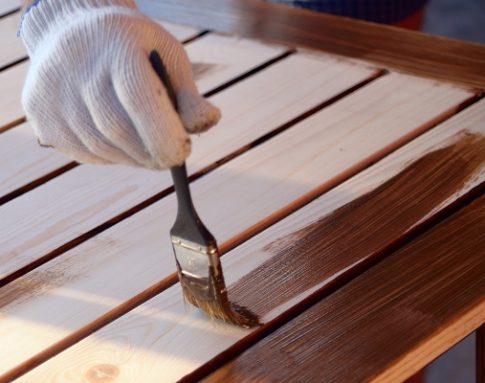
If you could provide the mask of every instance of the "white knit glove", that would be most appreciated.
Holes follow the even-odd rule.
[[[199,95],[194,82],[190,64],[182,45],[157,23],[140,13],[133,0],[40,0],[31,7],[24,17],[19,31],[32,61],[23,92],[22,103],[41,145],[54,147],[80,162],[99,163],[118,163],[155,169],[164,169],[182,163],[190,153],[190,140],[187,133],[201,132],[216,124],[220,117],[220,111]],[[164,86],[152,67],[149,58],[151,50],[156,50],[164,63],[175,91],[180,117],[174,109]]]

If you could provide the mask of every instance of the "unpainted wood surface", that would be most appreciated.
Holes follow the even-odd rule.
[[[0,249],[0,277],[4,277],[73,239],[170,186],[171,178],[167,172],[158,173],[119,166],[81,166],[0,207],[1,220]],[[194,151],[189,160],[189,168],[192,173],[209,165],[294,118],[295,114],[302,113],[372,75],[373,71],[346,64],[327,60],[290,58],[284,62],[271,68],[258,75],[230,88],[212,99],[222,110],[224,117],[220,124],[209,133],[194,137]],[[466,92],[442,88],[439,93],[442,97],[421,118],[423,123],[469,96]],[[260,84],[268,86],[274,79],[282,74],[288,76],[288,82],[280,82],[272,88],[276,93],[280,88],[285,97],[276,97],[260,92]],[[296,65],[304,65],[315,75],[304,79],[305,71],[295,76],[293,83],[290,79]],[[416,100],[428,99],[429,93],[437,89],[430,83],[416,90],[424,92]],[[396,138],[403,131],[408,134],[416,129],[412,121],[403,125],[401,131],[391,135]],[[286,200],[291,201],[300,189],[296,187]],[[393,84],[412,81],[398,76]],[[310,152],[317,156],[322,155],[320,148],[316,147]],[[263,100],[267,102],[268,108],[257,108]],[[399,114],[399,108],[395,112],[386,108],[386,112]],[[377,141],[374,145],[381,149],[381,145]],[[349,123],[348,130],[356,128]],[[309,160],[302,157],[303,164]]]
[[[203,92],[220,85],[229,78],[245,70],[249,70],[262,63],[266,58],[270,59],[283,52],[285,48],[281,46],[265,44],[248,40],[215,35],[211,34],[186,45],[187,52],[193,62],[196,73],[206,75],[204,81],[199,83],[199,90]],[[21,92],[29,64],[25,62],[16,65],[0,73],[0,132],[24,119],[24,114],[20,102]],[[199,33],[197,29],[164,22],[161,24],[182,41],[194,36]],[[0,39],[7,31],[2,30],[2,19],[0,19]],[[9,51],[1,55],[5,60],[9,53]],[[22,44],[19,38],[17,44]]]
[[[271,59],[285,51],[285,47],[267,45],[247,40],[215,35],[207,35],[187,45],[187,51],[192,62],[196,73],[196,82],[201,92],[209,91]],[[38,145],[32,129],[26,126],[22,130],[12,129],[0,136],[0,161],[3,165],[0,169],[0,201],[3,196],[50,173],[72,161],[53,150],[47,150]],[[28,64],[21,64],[0,74],[6,82],[1,85],[7,91],[0,96],[0,101],[5,103],[0,108],[4,107],[5,113],[0,113],[4,120],[12,124],[12,119],[22,114],[22,109],[19,101],[23,79]],[[342,70],[350,67],[343,65]],[[326,69],[323,63],[320,69]]]
[[[52,149],[41,148],[33,136],[33,130],[29,123],[25,123],[0,135],[0,198],[52,171],[61,167],[70,162],[64,155]]]
[[[266,220],[279,210],[292,209],[297,199],[317,188],[322,191],[338,183],[343,175],[353,173],[375,160],[376,153],[382,156],[384,142],[398,142],[397,129],[389,130],[387,138],[380,133],[380,141],[370,139],[365,152],[361,146],[366,135],[376,137],[387,117],[376,105],[374,113],[382,116],[370,124],[368,119],[359,129],[350,115],[343,119],[336,132],[336,123],[330,116],[344,117],[343,111],[350,113],[359,104],[356,100],[366,100],[375,105],[381,104],[369,100],[370,94],[380,94],[379,89],[410,83],[412,79],[404,76],[382,78],[383,82],[375,82],[332,106],[193,183],[193,191],[200,214],[221,243],[221,249],[225,251],[267,224]],[[175,200],[170,196],[101,234],[4,288],[5,299],[13,302],[2,307],[7,317],[0,327],[5,330],[4,341],[12,345],[8,354],[2,356],[5,366],[26,359],[25,352],[42,349],[96,318],[171,274],[175,270],[168,236],[159,234],[168,232],[174,216]],[[31,322],[50,325],[52,332],[42,326],[42,336],[22,338],[30,340],[28,346],[9,329],[20,326],[18,318],[30,318],[22,333],[40,330]],[[23,286],[37,285],[40,296],[31,298],[29,293],[22,293]],[[321,145],[297,145],[296,136],[306,142],[315,142]],[[62,311],[41,309],[41,307],[62,307]],[[358,107],[362,113],[373,113],[369,108]],[[321,147],[327,139],[332,146]],[[400,107],[394,106],[388,111],[399,111]],[[70,307],[78,313],[73,319]],[[65,298],[63,291],[74,299]],[[59,276],[55,280],[45,275]],[[394,100],[402,107],[402,100]],[[26,303],[15,304],[23,300],[25,296]],[[384,96],[389,100],[389,94],[385,91]]]
[[[288,51],[287,47],[283,45],[274,45],[236,37],[232,37],[215,34],[209,34],[198,39],[186,45],[186,49],[193,66],[194,73],[198,78],[197,85],[200,92],[204,93],[239,75],[243,74]]]
[[[71,275],[53,284],[76,280],[93,292],[99,287],[108,300],[95,309],[76,300],[65,302],[60,306],[50,282],[38,284],[34,290],[40,293],[47,288],[42,298],[56,300],[51,307],[65,307],[62,311],[46,310],[39,318],[41,322],[75,330],[174,271],[172,254],[167,249],[168,231],[173,220],[174,198],[159,201],[157,207],[145,210],[124,223],[115,226],[105,236],[101,235],[63,255],[58,259],[31,273],[17,283],[5,286],[1,290],[5,297],[15,297],[18,286],[29,284],[28,280],[37,279],[54,266],[76,260],[89,262],[54,273],[60,277],[67,272]],[[296,54],[211,98],[223,111],[223,119],[220,125],[197,139],[189,164],[192,172],[241,147],[349,87],[373,75],[374,71],[328,58]],[[26,225],[24,233],[31,238],[30,248],[19,249],[19,244],[29,240],[14,240],[8,236],[4,237],[4,245],[10,247],[3,264],[5,274],[27,264],[70,237],[89,228],[85,219],[93,219],[85,209],[98,209],[97,220],[109,218],[115,208],[121,212],[135,198],[147,197],[171,183],[168,175],[105,167],[81,166],[3,207],[13,206],[11,224]],[[4,372],[26,358],[25,351],[32,355],[66,335],[47,331],[28,347],[22,346],[25,333],[18,331],[8,353],[1,355]],[[209,187],[208,195],[217,192],[207,206],[215,199],[228,205],[234,190],[229,182],[226,188],[212,187],[212,182],[222,183],[226,178],[223,174],[210,178],[204,184]],[[250,214],[236,214],[231,218],[231,227],[225,238],[237,235],[241,229],[237,225],[251,226],[258,220]],[[32,217],[21,220],[19,210],[26,207],[26,203],[17,203],[24,198],[25,202],[38,198],[34,211],[48,205],[38,216],[36,222],[30,223]],[[140,235],[151,233],[154,240],[145,250],[139,249],[144,255],[141,264],[138,260],[140,252],[130,252],[140,245],[136,240],[137,236],[126,235],[137,228],[141,229]],[[137,277],[127,286],[128,290],[120,289],[119,278],[108,277],[109,268],[118,275],[124,270],[132,270]],[[113,236],[123,243],[100,252],[93,259],[89,256],[104,239]],[[286,198],[283,190],[278,196],[276,207],[283,206],[299,195],[299,189],[295,189]],[[29,316],[36,315],[38,305],[19,305]],[[254,194],[261,192],[256,180],[248,183],[245,190]],[[76,207],[76,203],[82,203],[101,193],[106,194],[89,206]],[[0,325],[0,339],[7,342],[9,324]],[[263,194],[254,209],[264,206],[266,201],[272,200],[271,194]],[[53,225],[37,231],[40,221],[45,222],[48,213]],[[116,195],[131,187],[135,189],[128,200],[122,195]],[[70,190],[70,195],[58,210],[60,199],[66,190]],[[15,314],[7,315],[7,304],[1,311],[18,325]],[[109,198],[118,199],[110,206],[103,206]],[[79,312],[73,324],[72,319],[71,308]],[[270,93],[259,92],[260,87],[273,89]],[[132,237],[135,242],[123,242],[123,237]],[[275,162],[283,155],[274,150]],[[264,211],[272,211],[270,206],[257,215],[264,218]],[[223,220],[218,222],[219,230],[224,230]],[[305,71],[294,71],[295,67],[305,68]],[[119,298],[113,299],[107,298],[113,293]],[[120,256],[121,248],[129,253]],[[232,209],[237,208],[238,200],[232,200],[235,204]],[[106,212],[99,217],[100,207]],[[257,108],[264,102],[266,109]],[[34,243],[37,236],[42,242]],[[81,226],[73,231],[74,224]],[[283,76],[283,81],[275,81]],[[100,285],[95,280],[103,280]]]
[[[17,35],[17,32],[20,24],[22,13],[19,11],[0,19],[0,68],[11,64],[19,60],[27,57],[27,52],[21,40]],[[185,40],[195,36],[201,31],[193,27],[161,21],[161,24],[171,33],[180,40]],[[2,13],[0,8],[0,14]]]
[[[0,19],[0,68],[13,63],[16,61],[26,57],[26,50],[20,39],[17,37],[17,33],[21,18],[21,12],[17,12],[13,14]]]
[[[21,5],[19,0],[0,0],[0,16],[8,13],[20,8]]]
[[[24,113],[20,101],[22,88],[28,69],[29,63],[25,62],[8,69],[0,72],[0,132],[12,126],[21,121],[24,117]]]
[[[6,70],[0,72],[0,132],[16,124],[24,118],[24,114],[20,102],[21,92],[29,65],[28,61],[16,65]],[[165,22],[161,24],[181,41],[185,40],[194,36],[200,32],[198,29]],[[8,34],[12,31],[2,30],[6,28],[2,23],[2,19],[0,19],[0,37],[4,33]],[[2,52],[2,56],[6,61],[10,51]],[[225,60],[227,67],[231,66],[227,57]],[[209,61],[207,56],[203,56],[205,61]],[[22,44],[19,38],[16,44]]]
[[[247,304],[260,315],[263,323],[271,323],[310,295],[331,288],[335,282],[371,259],[383,254],[396,242],[423,222],[431,219],[485,180],[485,161],[483,149],[485,140],[484,105],[483,101],[443,124],[435,128],[359,174],[225,255],[222,260],[231,299]],[[54,382],[69,378],[74,382],[95,381],[95,377],[107,374],[115,383],[142,380],[148,382],[173,381],[189,374],[250,335],[250,331],[209,321],[199,311],[186,309],[179,286],[175,285],[37,368],[20,380],[27,382]],[[96,251],[94,245],[83,254],[98,260],[100,248],[109,251],[102,243],[117,244],[117,255],[159,253],[170,245],[160,237],[158,246],[148,247],[155,241],[139,228],[141,239],[130,249],[120,243],[121,233],[112,235],[101,234]],[[99,304],[101,297],[89,293],[99,292],[100,286],[91,288],[73,279],[69,283],[51,289],[50,294],[60,296],[42,300],[42,308],[59,299],[94,298]],[[80,266],[79,262],[59,262],[49,270],[54,274]],[[316,226],[320,226],[324,219],[331,223],[318,233],[321,243],[305,236]],[[447,175],[450,179],[442,185],[436,183],[434,166],[439,168],[438,176]],[[42,333],[59,331],[60,326],[48,321],[51,329],[41,323]],[[344,370],[347,365],[339,360],[320,357],[324,363],[333,363]],[[137,229],[127,222],[124,230],[137,237]],[[115,278],[105,272],[105,278],[91,278],[102,284]],[[139,226],[155,224],[143,214]],[[19,305],[15,319],[28,317]],[[360,294],[355,290],[347,300],[352,303]],[[251,274],[256,277],[252,286],[244,279]],[[308,348],[299,347],[294,352],[313,353]],[[379,305],[379,299],[363,300],[368,304]],[[421,279],[423,274],[414,270],[409,274]],[[215,199],[224,207],[224,197],[216,195]],[[291,371],[286,360],[280,371]],[[383,329],[375,333],[366,327],[366,334],[386,333]],[[220,235],[224,233],[218,226],[211,226]],[[230,224],[229,215],[219,226]],[[413,185],[413,172],[420,176]],[[339,332],[338,322],[331,334]],[[334,318],[348,319],[344,313]],[[323,343],[328,338],[323,335],[319,337]],[[161,256],[158,263],[160,268],[163,261]],[[231,247],[223,243],[223,250]],[[106,264],[114,266],[114,259]],[[428,316],[417,316],[425,321]],[[473,297],[477,297],[480,291],[475,291]],[[384,286],[386,278],[380,277]],[[370,310],[374,315],[380,310]],[[170,257],[169,250],[163,256]],[[354,327],[353,333],[361,331]],[[459,336],[466,335],[462,329]],[[82,270],[93,269],[86,266]],[[115,298],[114,291],[109,296]]]
[[[387,26],[289,7],[257,0],[204,0],[139,0],[138,4],[143,9],[149,11],[152,16],[163,16],[169,21],[198,26],[224,32],[240,34],[244,36],[271,40],[318,49],[327,52],[370,61],[389,69],[407,72],[422,76],[436,78],[446,82],[453,81],[466,86],[485,88],[485,50],[484,46]]]
[[[315,381],[342,382],[400,382],[409,377],[485,322],[485,197],[482,197],[377,265],[278,330],[207,379],[211,382],[248,382],[263,381],[272,382]]]

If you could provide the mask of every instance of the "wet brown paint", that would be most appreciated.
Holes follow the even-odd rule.
[[[29,273],[26,277],[17,280],[8,285],[4,286],[0,289],[0,314],[15,307],[20,306],[47,292],[68,282],[69,278],[63,270],[45,270],[44,272],[36,271]]]
[[[207,378],[205,382],[367,382],[375,380],[381,382],[401,382],[423,367],[479,326],[484,321],[485,291],[484,274],[485,262],[485,196],[483,195],[421,235],[326,298],[321,300],[262,340]]]
[[[401,172],[371,192],[342,207],[331,214],[298,231],[287,237],[278,239],[263,249],[274,253],[273,257],[229,288],[231,300],[248,307],[258,315],[262,317],[273,309],[331,277],[336,273],[355,263],[368,259],[385,249],[394,241],[413,228],[434,209],[465,186],[485,164],[485,137],[477,134],[463,133],[457,137],[453,144],[429,153],[411,164]]]

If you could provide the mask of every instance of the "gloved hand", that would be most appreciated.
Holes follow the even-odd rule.
[[[190,63],[181,44],[157,23],[140,13],[133,0],[39,0],[25,14],[19,31],[32,61],[23,92],[22,102],[28,118],[32,123],[40,144],[54,147],[79,162],[100,163],[118,163],[155,169],[164,169],[182,163],[190,153],[189,133],[201,132],[216,124],[220,117],[220,111],[199,95],[195,85]],[[176,94],[179,114],[174,110],[165,88],[151,66],[149,55],[152,50],[156,50],[164,63]]]

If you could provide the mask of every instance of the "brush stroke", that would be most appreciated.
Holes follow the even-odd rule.
[[[359,382],[401,382],[418,371],[482,324],[485,319],[485,285],[484,281],[485,255],[485,196],[482,196],[444,221],[423,234],[339,290],[307,310],[208,377],[207,382]]]
[[[413,228],[434,210],[460,190],[482,169],[485,163],[485,136],[465,132],[457,137],[453,144],[429,153],[411,164],[400,173],[369,193],[340,208],[331,214],[286,237],[278,239],[263,248],[275,255],[229,288],[231,300],[249,308],[262,318],[272,310],[303,294],[323,281],[331,279],[335,271],[345,269],[356,260],[360,262],[375,256],[389,246],[389,239],[401,237]],[[367,254],[361,254],[363,248]]]

